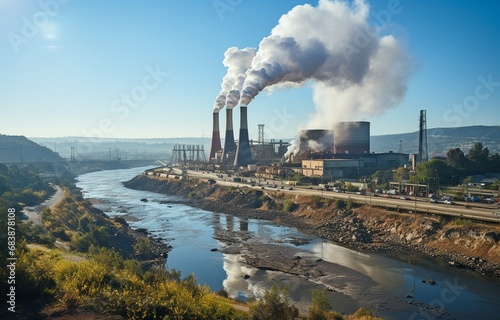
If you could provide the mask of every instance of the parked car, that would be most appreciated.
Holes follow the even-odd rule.
[[[478,197],[474,196],[470,196],[468,197],[464,197],[465,202],[466,201],[473,202],[479,202],[482,200]]]
[[[401,196],[400,199],[403,200],[410,200],[410,198],[406,196]]]
[[[489,204],[491,204],[495,203],[495,199],[491,198],[485,198],[483,201]]]

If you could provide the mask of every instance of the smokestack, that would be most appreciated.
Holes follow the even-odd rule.
[[[223,161],[225,161],[229,152],[233,152],[233,154],[236,150],[236,145],[234,140],[233,123],[232,109],[227,108],[226,111],[226,129],[225,133],[224,146],[222,156]]]
[[[219,113],[214,111],[213,116],[213,129],[211,146],[209,156],[209,162],[213,162],[215,158],[215,154],[219,151],[221,150],[220,134],[219,129]]]
[[[235,160],[234,161],[234,166],[246,166],[252,162],[252,157],[250,149],[249,140],[248,130],[247,111],[247,107],[241,104],[240,109],[240,122],[239,137]]]

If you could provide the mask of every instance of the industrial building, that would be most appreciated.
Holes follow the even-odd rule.
[[[352,179],[357,180],[364,176],[370,176],[378,170],[386,170],[401,167],[409,164],[408,160],[409,154],[388,152],[390,153],[375,153],[363,155],[356,157],[340,156],[336,155],[335,158],[325,159],[308,159],[302,160],[302,174],[309,177],[315,177],[327,180],[346,179]]]
[[[303,130],[299,132],[299,146],[291,158],[293,170],[306,176],[329,180],[344,179],[356,180],[362,177],[371,175],[378,170],[385,170],[411,165],[408,154],[391,152],[385,153],[370,153],[370,122],[362,121],[332,123],[333,130],[325,129],[315,129]],[[261,168],[276,163],[282,163],[288,144],[278,141],[264,142],[264,125],[259,124],[259,137],[257,143],[249,139],[248,129],[247,106],[240,106],[240,125],[238,142],[235,144],[233,126],[232,109],[226,109],[226,129],[223,149],[221,146],[219,128],[219,113],[213,113],[213,124],[212,145],[210,150],[209,161],[225,167],[237,170],[246,169],[250,171],[256,171],[259,176],[266,177],[276,176],[280,170],[276,167],[269,167],[269,171]]]
[[[309,177],[315,177],[327,180],[346,179],[352,179],[356,180],[362,177],[371,175],[378,170],[386,170],[409,165],[409,155],[402,153],[370,153],[370,123],[364,121],[360,122],[339,122],[334,125],[333,136],[333,154],[328,146],[318,152],[314,153],[309,153],[309,159],[305,159],[302,155],[301,164],[302,174]]]

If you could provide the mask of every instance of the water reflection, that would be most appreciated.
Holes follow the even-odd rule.
[[[351,312],[357,308],[358,304],[379,310],[379,314],[386,319],[407,319],[421,307],[408,305],[407,293],[413,295],[415,300],[427,304],[439,304],[444,293],[446,309],[453,313],[454,319],[493,319],[500,314],[500,300],[498,290],[500,283],[497,279],[485,278],[470,272],[465,273],[430,260],[416,258],[409,263],[375,254],[367,254],[344,248],[309,235],[302,234],[293,229],[276,225],[272,222],[257,220],[245,220],[219,213],[214,213],[189,207],[179,202],[182,198],[123,188],[121,183],[142,172],[143,168],[125,170],[102,171],[80,176],[77,186],[82,188],[85,197],[93,199],[109,216],[124,215],[132,227],[148,229],[154,236],[163,238],[174,247],[169,256],[168,267],[180,270],[184,276],[194,273],[201,284],[207,284],[215,291],[224,288],[233,297],[243,299],[260,296],[275,283],[288,286],[293,303],[306,310],[310,297],[310,289],[322,287],[302,277],[288,275],[283,273],[259,270],[246,265],[241,255],[236,253],[220,252],[229,246],[228,241],[214,239],[222,235],[234,240],[257,241],[288,247],[298,248],[302,257],[320,258],[340,266],[338,273],[330,276],[345,280],[347,285],[341,289],[345,294],[328,292],[334,308],[342,312]],[[295,238],[306,239],[308,243],[297,247],[284,240]],[[424,279],[434,279],[438,283],[434,286],[423,283]],[[418,313],[414,319],[427,319]],[[147,198],[149,202],[140,202],[141,198]],[[220,251],[213,252],[214,247]],[[449,292],[454,293],[453,299]]]

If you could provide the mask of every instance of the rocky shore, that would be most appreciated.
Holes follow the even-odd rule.
[[[413,254],[421,254],[449,264],[455,267],[473,270],[483,275],[500,277],[500,225],[484,224],[467,221],[447,221],[439,217],[392,212],[368,206],[338,209],[335,200],[293,195],[277,191],[257,190],[241,187],[237,188],[211,185],[203,181],[194,180],[186,181],[161,179],[140,175],[125,183],[125,187],[187,197],[188,205],[211,211],[229,214],[248,219],[260,219],[273,221],[279,224],[295,228],[305,233],[312,234],[357,250],[372,252],[381,252],[398,256]],[[247,255],[247,263],[259,267],[291,272],[290,265],[301,266],[302,275],[307,266],[306,261],[289,261],[280,267],[263,265],[263,259],[256,259],[256,255]],[[320,277],[325,267],[320,267],[323,263],[316,262],[314,267],[309,266],[311,276]],[[283,209],[284,200],[293,201],[294,209],[289,212]]]

